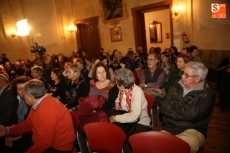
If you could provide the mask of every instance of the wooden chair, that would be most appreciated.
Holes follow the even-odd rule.
[[[126,137],[124,132],[117,126],[113,124],[105,122],[93,122],[95,123],[86,124],[84,127],[84,129],[86,133],[89,148],[98,152],[105,153],[120,153],[122,152],[122,148]]]
[[[152,125],[149,126],[152,127],[153,131],[154,129],[154,120],[153,115],[152,108],[154,104],[154,99],[151,95],[147,94],[145,94],[145,97],[148,103],[147,110],[148,108],[148,114],[150,115],[151,119]]]
[[[133,151],[133,153],[188,153],[190,152],[190,148],[189,144],[177,137],[173,135],[167,133],[156,131],[147,131],[149,132],[144,132],[136,134],[133,135],[129,137],[129,141],[132,147]]]

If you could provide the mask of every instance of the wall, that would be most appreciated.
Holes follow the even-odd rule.
[[[171,41],[170,39],[166,39],[165,35],[168,33],[170,34],[170,24],[169,9],[165,9],[163,10],[159,10],[151,12],[145,13],[145,24],[146,32],[147,48],[150,49],[150,47],[160,47],[163,51],[165,48],[169,48],[171,45]],[[153,22],[154,21],[156,21],[161,23],[162,25],[162,43],[150,43],[150,39],[149,24]]]
[[[21,58],[26,58],[33,59],[35,55],[30,53],[30,46],[33,45],[33,41],[37,41],[41,45],[45,46],[48,54],[59,53],[63,53],[68,56],[70,55],[71,51],[76,50],[77,46],[74,33],[70,33],[66,29],[68,25],[73,24],[75,20],[83,19],[101,15],[101,9],[99,5],[99,0],[17,0],[0,0],[0,53],[6,53],[8,57],[11,61]],[[228,40],[230,35],[229,14],[226,19],[210,19],[210,15],[211,11],[210,8],[212,0],[203,1],[197,0],[173,0],[173,5],[181,4],[183,7],[183,11],[177,17],[173,16],[173,35],[174,43],[177,47],[181,48],[185,46],[196,45],[202,49],[225,50],[229,50],[230,44]],[[115,48],[125,53],[129,47],[135,49],[133,29],[133,22],[131,12],[131,8],[138,7],[144,5],[151,4],[163,1],[164,0],[127,0],[128,18],[117,25],[122,28],[122,41],[118,42],[111,42],[110,37],[110,30],[108,30],[114,26],[108,24],[104,24],[100,19],[99,26],[102,47],[107,51],[111,53]],[[28,21],[32,28],[32,33],[28,36],[11,38],[8,32],[9,29],[15,29],[15,24],[18,19],[28,18]],[[186,32],[190,41],[189,43],[183,43],[181,39],[181,32]],[[217,3],[223,1],[227,3],[227,10],[229,10],[229,1],[225,0],[215,0]]]

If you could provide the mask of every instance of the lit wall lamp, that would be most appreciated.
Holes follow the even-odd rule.
[[[77,27],[73,25],[71,25],[67,27],[67,31],[71,32],[75,32],[77,29]]]
[[[16,34],[15,30],[9,30],[9,32],[8,32],[11,37],[13,38],[17,35]]]
[[[177,15],[182,12],[182,6],[180,5],[176,6],[173,6],[172,8],[172,12],[175,16],[179,16]]]
[[[16,23],[17,31],[10,30],[10,32],[9,32],[12,38],[16,36],[28,36],[29,34],[30,28],[27,22],[27,19],[22,19],[24,20],[21,20]]]

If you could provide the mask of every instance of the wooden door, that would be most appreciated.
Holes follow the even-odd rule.
[[[75,23],[77,26],[77,39],[78,47],[79,47],[89,55],[92,57],[98,57],[98,56],[100,53],[101,44],[99,32],[98,23],[98,17],[95,17],[91,18],[80,20],[75,21]]]

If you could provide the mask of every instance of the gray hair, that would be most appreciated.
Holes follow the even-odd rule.
[[[191,68],[193,73],[193,76],[200,76],[201,78],[200,82],[201,81],[203,81],[206,77],[208,73],[208,70],[203,63],[199,62],[192,61],[188,63],[184,66],[190,68]]]
[[[35,66],[30,69],[36,71],[41,77],[44,73],[44,71],[42,67],[38,66]]]
[[[126,68],[122,68],[117,70],[116,69],[114,76],[116,82],[118,86],[121,86],[121,84],[124,88],[129,89],[133,86],[135,81],[132,71]]]
[[[148,55],[154,55],[154,59],[160,61],[160,57],[159,54],[155,53],[151,53]]]
[[[5,76],[6,75],[0,74],[0,81],[7,83],[9,83],[9,79]]]
[[[42,97],[46,94],[46,89],[42,81],[35,79],[33,79],[25,83],[24,89],[24,93],[27,95],[31,95],[36,99],[38,99]]]

